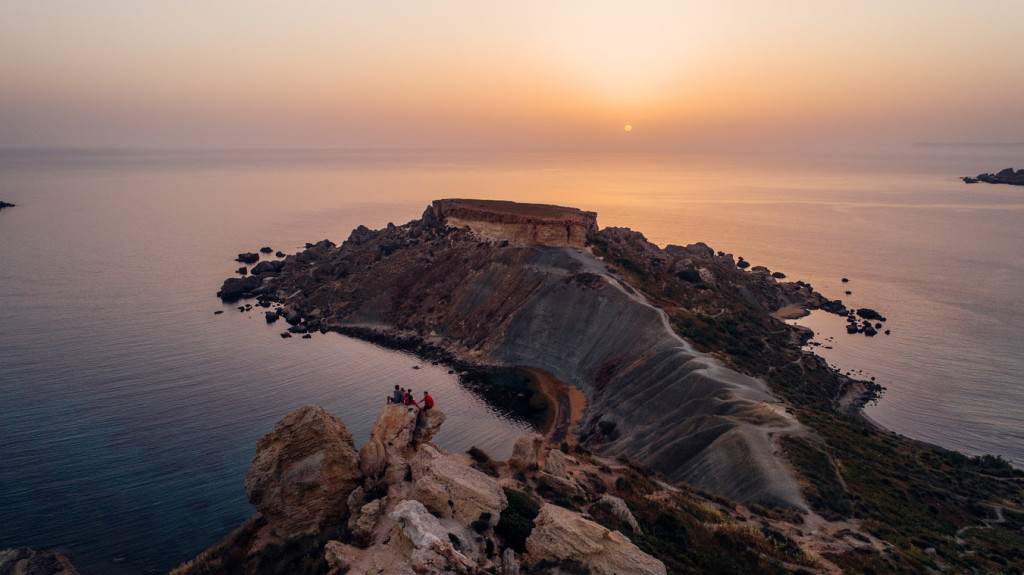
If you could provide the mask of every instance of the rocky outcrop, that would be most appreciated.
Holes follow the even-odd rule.
[[[995,174],[987,173],[980,174],[975,178],[965,177],[961,179],[967,183],[972,183],[981,182],[997,184],[1024,185],[1024,169],[1015,170],[1012,168],[1006,168]]]
[[[5,209],[3,208],[15,207],[15,204],[2,201],[0,201],[0,210]]]
[[[514,443],[512,456],[508,461],[508,465],[516,470],[524,470],[533,469],[537,467],[542,447],[544,443],[544,437],[538,434],[529,434],[521,437]]]
[[[591,509],[601,509],[609,513],[618,520],[628,525],[634,533],[642,534],[642,530],[634,516],[626,504],[621,498],[608,494],[603,494],[591,507]]]
[[[38,551],[28,548],[13,548],[0,550],[0,575],[79,575],[76,570],[67,558],[55,551]]]
[[[526,246],[535,245],[583,248],[589,233],[597,231],[596,213],[566,207],[505,201],[458,199],[435,200],[423,218],[457,228],[467,226],[479,236],[490,240],[511,242]]]
[[[246,479],[245,486],[250,503],[260,512],[277,535],[286,538],[319,529],[322,523],[329,518],[345,517],[347,513],[346,501],[349,495],[362,481],[357,454],[352,437],[340,419],[317,406],[309,405],[288,414],[276,425],[274,430],[259,440],[256,455]]]
[[[531,566],[545,560],[553,563],[572,562],[583,565],[589,573],[605,575],[642,575],[665,574],[666,569],[663,563],[644,553],[619,532],[610,530],[574,512],[555,505],[545,504],[535,520],[535,527],[525,542]]]
[[[492,478],[435,449],[423,448],[412,463],[412,477],[415,482],[411,497],[440,517],[452,517],[466,526],[478,520],[493,526],[497,523],[501,511],[509,504],[500,485]]]
[[[451,532],[419,502],[414,500],[405,500],[398,504],[389,516],[396,524],[396,533],[405,538],[413,547],[409,556],[410,564],[416,573],[475,573],[478,569],[477,564],[462,553],[455,549]],[[463,544],[456,535],[454,539],[463,548]]]

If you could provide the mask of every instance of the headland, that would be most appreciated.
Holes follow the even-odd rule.
[[[327,240],[225,282],[219,294],[226,302],[253,297],[271,322],[283,317],[289,335],[337,331],[469,368],[536,370],[540,389],[562,407],[552,429],[565,429],[560,445],[539,436],[524,438],[509,462],[495,462],[477,450],[467,457],[437,452],[426,436],[398,448],[379,434],[418,437],[415,424],[407,434],[383,413],[357,460],[334,468],[350,493],[343,506],[335,496],[312,524],[281,528],[279,509],[260,502],[284,500],[257,486],[250,494],[258,516],[180,573],[344,572],[373,565],[380,572],[406,572],[373,562],[394,555],[418,572],[560,573],[572,568],[600,572],[607,560],[575,551],[596,548],[567,534],[574,530],[635,544],[640,572],[708,571],[739,561],[744,572],[928,572],[1016,565],[1024,538],[1024,476],[996,457],[973,458],[903,440],[856,417],[860,405],[879,395],[878,385],[844,377],[802,346],[810,334],[779,319],[812,308],[865,319],[871,309],[853,312],[815,292],[811,286],[701,244],[660,248],[632,229],[596,227],[596,214],[568,208],[470,200],[441,200],[428,207],[421,219],[376,231],[360,226],[339,246]],[[430,508],[431,464],[420,459],[443,461],[436,467],[458,474],[457,463],[498,479],[504,498],[493,497],[493,509],[462,514],[455,525],[425,529],[429,514],[444,521],[479,496],[466,492]],[[263,439],[253,468],[270,477],[308,477],[322,462],[275,473],[266,464],[265,447],[289,442]],[[556,535],[543,535],[559,551],[530,549],[529,539],[557,523]],[[309,453],[284,459],[296,462],[327,461]],[[550,503],[584,516],[558,518]],[[577,390],[586,402],[575,402],[556,381]],[[404,541],[384,554],[365,551]],[[315,448],[322,440],[302,439],[303,450]],[[280,562],[302,556],[309,564]]]

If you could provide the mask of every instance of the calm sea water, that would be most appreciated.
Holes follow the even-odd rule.
[[[830,297],[881,310],[893,335],[870,338],[845,334],[843,319],[816,313],[800,321],[818,331],[819,353],[844,370],[861,370],[889,389],[868,414],[899,433],[974,454],[995,453],[1024,464],[1024,188],[961,183],[956,177],[1024,165],[1024,148],[924,147],[883,154],[795,157],[302,151],[158,152],[0,151],[0,199],[18,206],[0,213],[0,545],[64,549],[84,573],[165,571],[206,548],[252,514],[242,485],[258,439],[287,411],[314,402],[341,416],[361,446],[386,392],[395,382],[430,390],[450,416],[437,442],[454,452],[476,444],[501,459],[531,425],[493,407],[441,367],[333,334],[283,341],[261,315],[222,305],[213,294],[237,266],[232,256],[267,245],[290,253],[325,237],[340,244],[359,223],[375,228],[416,219],[431,200],[443,197],[478,197],[564,204],[598,212],[600,226],[630,226],[660,245],[702,242],[810,283]]]

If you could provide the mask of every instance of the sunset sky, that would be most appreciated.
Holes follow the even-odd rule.
[[[660,149],[743,146],[904,145],[916,142],[1024,142],[1024,3],[1020,0],[860,0],[852,3],[797,0],[715,2],[667,1],[398,1],[350,2],[315,0],[300,2],[178,0],[171,2],[11,0],[0,2],[0,147],[438,147]]]

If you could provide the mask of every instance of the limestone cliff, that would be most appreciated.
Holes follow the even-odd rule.
[[[559,573],[562,565],[580,566],[594,573],[606,573],[611,565],[618,573],[666,574],[664,565],[632,544],[626,536],[601,526],[577,511],[547,508],[526,527],[530,537],[524,549],[500,519],[510,504],[505,494],[532,491],[538,483],[525,475],[513,479],[507,465],[491,462],[492,476],[470,466],[467,459],[447,453],[422,438],[437,432],[446,417],[437,408],[424,413],[412,407],[388,404],[379,414],[366,447],[357,455],[342,421],[317,406],[307,406],[285,416],[260,442],[245,487],[259,514],[226,540],[175,571],[173,575],[193,575],[203,573],[246,574],[358,573],[423,574],[518,572],[522,564],[524,573]],[[565,482],[576,483],[563,464],[557,472]]]

